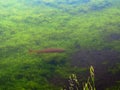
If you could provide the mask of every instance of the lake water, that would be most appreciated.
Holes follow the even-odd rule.
[[[78,89],[82,90],[82,83],[86,82],[89,76],[90,76],[89,71],[90,66],[93,66],[95,71],[95,86],[96,90],[120,90],[120,29],[120,11],[119,0],[61,0],[14,0],[1,0],[0,3],[0,90],[61,90],[61,88],[65,88],[66,90],[70,90],[69,75],[76,74],[79,82]],[[72,90],[76,90],[75,88]]]

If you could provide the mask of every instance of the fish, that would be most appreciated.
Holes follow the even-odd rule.
[[[38,53],[36,54],[45,53],[61,53],[65,52],[65,49],[57,48],[46,48],[48,49],[38,50],[29,50],[29,53]]]

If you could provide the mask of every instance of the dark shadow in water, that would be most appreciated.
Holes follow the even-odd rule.
[[[117,66],[115,65],[118,63],[120,63],[120,52],[118,52],[110,50],[99,50],[101,51],[93,50],[81,50],[77,52],[72,56],[72,60],[71,62],[72,66],[83,67],[81,68],[85,67],[89,68],[90,65],[93,65],[95,70],[96,85],[97,89],[98,90],[103,90],[107,87],[112,86],[110,85],[116,84],[114,83],[118,80],[120,80],[120,73],[117,73],[113,75],[109,70]]]
[[[116,40],[120,40],[120,34],[116,33],[113,33],[111,34],[106,37],[106,41],[110,42]]]

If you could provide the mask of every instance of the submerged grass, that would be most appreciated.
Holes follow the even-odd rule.
[[[70,0],[68,4],[65,0],[59,1],[61,0],[30,0],[32,1],[26,0],[11,0],[13,1],[7,0],[0,0],[0,58],[0,89],[7,90],[34,90],[32,89],[41,90],[57,90],[57,87],[49,83],[48,80],[57,73],[63,77],[65,77],[68,75],[67,73],[84,71],[82,69],[78,70],[78,68],[70,70],[70,57],[72,53],[80,49],[103,49],[107,47],[111,49],[116,49],[114,50],[120,51],[120,43],[118,39],[112,42],[107,42],[104,37],[112,33],[120,33],[119,29],[120,15],[120,8],[118,4],[120,2],[117,0],[110,0],[109,2],[105,0],[99,1],[92,0],[92,2],[86,2],[86,3],[82,0],[80,3]],[[30,49],[42,49],[44,48],[62,48],[66,49],[66,53],[60,55],[58,54],[47,54],[43,55],[29,54],[28,51]]]
[[[95,79],[94,70],[93,66],[90,66],[90,71],[89,69],[90,73],[90,76],[89,76],[87,81],[85,82],[81,82],[83,83],[79,82],[79,81],[76,75],[74,74],[72,74],[69,78],[68,82],[70,83],[68,85],[70,86],[67,86],[63,89],[60,90],[96,90],[95,85]]]

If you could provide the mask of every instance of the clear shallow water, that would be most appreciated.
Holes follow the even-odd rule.
[[[64,0],[63,1],[59,0],[36,0],[28,1],[30,0],[25,1],[25,0],[20,1],[16,0],[8,1],[10,0],[1,0],[0,3],[0,47],[0,81],[1,81],[0,85],[0,89],[11,90],[34,90],[32,89],[41,90],[57,90],[62,87],[66,80],[72,73],[76,73],[77,75],[83,77],[80,79],[85,79],[84,74],[86,74],[86,78],[88,73],[86,70],[92,64],[95,68],[96,80],[96,84],[97,88],[101,87],[102,90],[110,86],[114,85],[115,88],[120,80],[119,75],[120,68],[119,66],[120,56],[120,43],[119,39],[120,33],[119,21],[120,15],[119,4],[118,6],[119,1],[115,0],[105,1],[107,0],[100,0],[96,1],[90,0],[85,0],[77,1],[79,0],[71,1],[73,0],[68,1]],[[30,54],[28,50],[43,50],[48,48],[61,48],[65,50],[65,53],[61,53],[35,54],[37,53]],[[109,90],[115,90],[114,88]],[[111,81],[109,84],[109,80]]]

